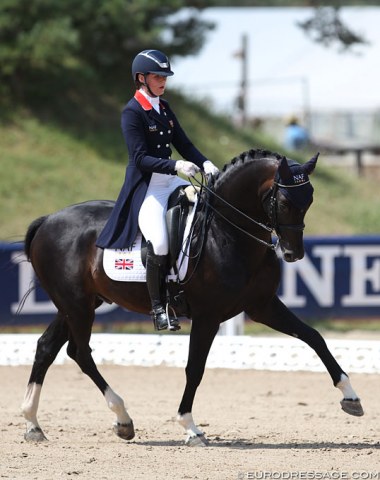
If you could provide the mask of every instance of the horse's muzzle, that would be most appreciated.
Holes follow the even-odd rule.
[[[292,263],[302,259],[304,256],[304,251],[303,236],[300,238],[295,238],[289,239],[279,238],[279,244],[281,251],[283,260],[288,263]]]
[[[282,251],[284,260],[289,263],[295,262],[302,259],[304,256],[304,251],[298,252],[290,251],[292,250],[283,249]]]
[[[279,244],[280,246],[283,258],[286,262],[291,263],[300,260],[304,257],[304,250],[303,237],[304,223],[289,225],[281,225],[278,231]]]

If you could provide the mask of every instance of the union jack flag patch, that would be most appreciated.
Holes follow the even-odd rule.
[[[116,270],[132,270],[134,266],[134,260],[132,259],[115,259],[115,263],[114,266]]]

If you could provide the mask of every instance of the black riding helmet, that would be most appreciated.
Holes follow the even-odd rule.
[[[132,63],[132,73],[133,79],[136,83],[138,73],[142,73],[146,78],[146,75],[150,73],[159,75],[164,76],[170,76],[174,75],[170,67],[170,63],[166,55],[160,51],[156,50],[144,50],[138,54],[135,58]]]

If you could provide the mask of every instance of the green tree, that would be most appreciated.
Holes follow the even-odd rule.
[[[125,82],[131,60],[139,50],[152,47],[164,50],[170,55],[184,55],[196,53],[203,43],[205,34],[213,25],[197,18],[198,10],[209,5],[207,0],[188,2],[184,0],[169,0],[164,3],[158,0],[57,0],[1,0],[0,5],[0,82],[1,94],[8,94],[21,100],[26,96],[38,93],[53,94],[63,89],[67,84],[79,77],[86,81],[107,83],[112,80],[112,85]],[[176,18],[172,15],[192,3],[193,7],[185,18]]]
[[[264,6],[262,0],[235,0],[232,4],[231,0],[213,0],[213,6],[256,7],[312,7],[313,11],[309,19],[303,22],[298,22],[298,24],[313,41],[320,43],[324,46],[330,48],[336,45],[340,51],[349,51],[358,44],[366,44],[368,43],[364,37],[353,30],[351,25],[344,23],[341,16],[341,11],[342,7],[353,6],[368,6],[370,5],[379,6],[379,0],[276,0],[270,0],[266,1]]]
[[[298,22],[298,24],[304,31],[311,38],[316,42],[328,47],[333,45],[337,45],[340,51],[348,51],[357,45],[369,43],[362,35],[355,33],[351,27],[344,23],[341,17],[341,7],[338,5],[328,6],[330,5],[319,5],[323,3],[316,0],[313,2],[316,7],[312,16],[304,22]]]

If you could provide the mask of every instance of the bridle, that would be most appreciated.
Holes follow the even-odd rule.
[[[196,188],[192,181],[198,184],[201,190],[200,196],[203,200],[198,203],[197,209],[203,209],[204,213],[200,229],[199,242],[196,253],[191,257],[196,259],[195,265],[192,272],[187,280],[178,282],[182,285],[189,283],[197,270],[206,238],[207,223],[210,209],[216,214],[232,226],[257,242],[265,246],[271,250],[275,251],[280,241],[280,229],[286,228],[300,231],[304,231],[304,224],[287,225],[279,224],[277,220],[277,194],[279,187],[283,188],[301,186],[309,182],[308,181],[292,186],[281,185],[276,176],[273,186],[263,195],[262,204],[269,200],[269,209],[267,212],[271,225],[267,225],[252,218],[247,215],[239,209],[221,197],[211,188],[208,185],[212,183],[212,175],[206,176],[203,173],[201,182],[194,177],[188,178],[195,191]],[[277,235],[277,243],[268,242],[252,234],[235,223],[226,217],[212,205],[210,197],[214,197],[230,208],[244,218],[254,224],[266,231],[272,233],[275,231]],[[189,233],[186,246],[190,240],[192,235]],[[196,220],[190,230],[194,231]],[[183,250],[185,252],[188,248],[185,246]],[[202,191],[206,192],[205,196]]]
[[[277,235],[280,240],[281,236],[281,230],[290,230],[303,232],[305,225],[303,222],[299,224],[280,224],[278,220],[277,195],[279,188],[297,188],[310,183],[310,179],[305,181],[297,184],[289,185],[279,183],[279,177],[277,171],[274,181],[273,185],[263,197],[263,203],[269,202],[269,207],[267,211],[268,216],[271,224]]]
[[[213,189],[209,187],[207,179],[202,175],[202,182],[200,182],[194,177],[191,178],[201,187],[201,191],[205,190],[209,196],[216,198],[235,212],[245,219],[258,226],[266,231],[271,233],[276,232],[277,236],[277,240],[276,244],[264,240],[252,234],[229,219],[213,206],[208,198],[204,199],[207,207],[224,220],[231,225],[254,240],[272,250],[276,250],[281,238],[281,230],[292,230],[302,232],[305,227],[305,223],[295,224],[280,224],[278,221],[278,208],[277,195],[279,188],[297,188],[311,182],[308,180],[298,184],[290,185],[286,185],[279,182],[278,171],[276,174],[273,185],[264,195],[262,201],[264,206],[267,202],[269,206],[266,210],[270,223],[270,225],[262,223],[247,215],[242,211],[218,195]]]

